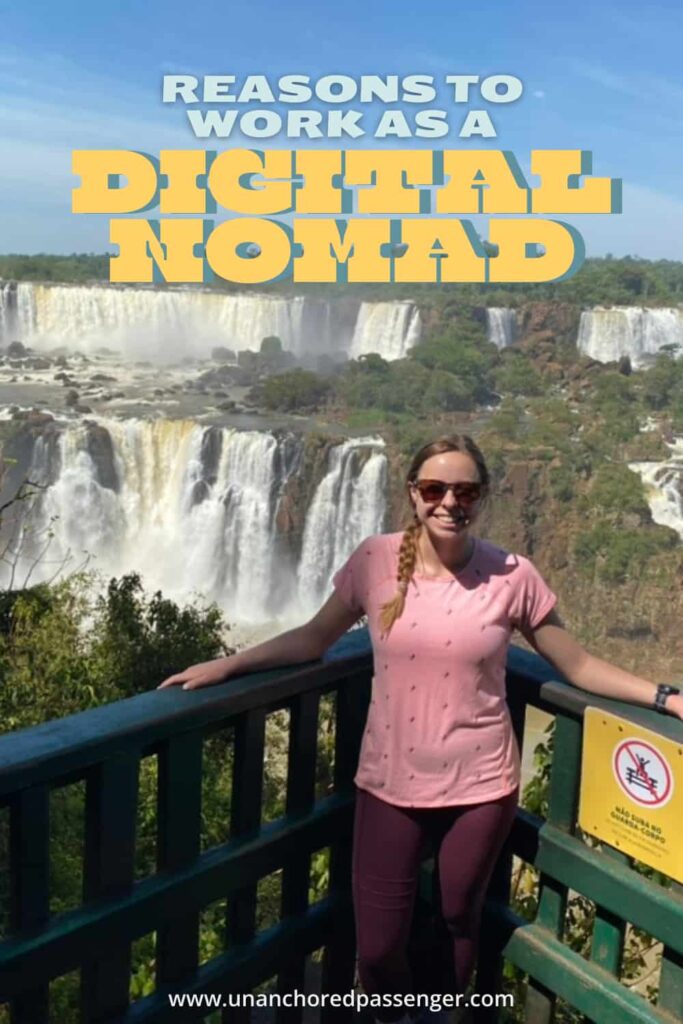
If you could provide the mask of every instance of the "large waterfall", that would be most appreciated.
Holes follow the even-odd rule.
[[[678,532],[679,536],[683,539],[683,438],[677,438],[670,447],[671,455],[669,459],[663,462],[636,462],[629,465],[630,469],[639,473],[646,487],[648,502],[654,521],[670,527]]]
[[[324,465],[316,467],[317,479],[302,479],[307,470],[305,440],[295,436],[204,427],[190,421],[101,420],[72,426],[35,441],[29,479],[45,487],[25,528],[23,572],[50,531],[53,539],[37,570],[48,578],[67,557],[70,571],[89,555],[91,567],[109,576],[138,571],[148,587],[182,600],[197,592],[223,606],[229,621],[256,624],[275,619],[299,619],[315,610],[330,590],[331,574],[365,536],[381,531],[384,522],[386,462],[381,439],[365,438],[329,445]],[[310,492],[309,506],[296,509],[300,522],[292,525],[290,485]]]
[[[282,341],[284,348],[298,356],[334,355],[341,358],[375,352],[387,359],[401,358],[420,338],[420,318],[418,308],[410,301],[363,303],[350,299],[332,302],[299,296],[289,297],[250,293],[226,293],[204,289],[61,285],[21,283],[15,286],[0,283],[0,341],[19,340],[36,348],[44,349],[62,345],[92,355],[99,347],[115,348],[127,359],[159,359],[167,363],[185,357],[209,357],[212,347],[223,346],[238,351],[247,349],[258,350],[264,337],[276,334]]]
[[[627,355],[635,369],[649,364],[657,353],[669,346],[676,357],[683,352],[683,310],[676,308],[663,308],[615,307],[611,309],[598,308],[581,313],[577,345],[582,353],[600,362],[614,362]]]

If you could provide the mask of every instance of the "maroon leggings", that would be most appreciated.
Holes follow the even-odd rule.
[[[407,808],[389,804],[364,790],[357,789],[354,832],[353,865],[353,884],[360,980],[367,994],[405,994],[413,991],[413,977],[408,961],[408,943],[420,865],[426,844],[430,844],[438,861],[442,916],[452,938],[455,980],[458,992],[465,990],[472,974],[476,952],[480,919],[485,893],[493,868],[511,828],[517,805],[517,791],[498,800],[475,805],[438,808]]]

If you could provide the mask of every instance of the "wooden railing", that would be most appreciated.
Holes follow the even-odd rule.
[[[198,1020],[248,1021],[249,1010],[172,1008],[168,994],[245,993],[274,978],[279,993],[304,989],[310,982],[310,953],[322,951],[320,986],[323,992],[349,992],[354,985],[355,955],[350,885],[353,778],[368,702],[372,665],[367,635],[361,629],[348,634],[325,662],[250,676],[189,694],[177,689],[150,693],[0,738],[0,803],[9,809],[9,819],[0,825],[9,835],[9,925],[0,947],[0,998],[10,1009],[12,1024],[42,1024],[50,1019],[51,982],[71,972],[80,971],[80,1010],[73,1017],[89,1024]],[[508,848],[499,863],[486,908],[478,974],[480,991],[492,993],[500,986],[503,957],[529,975],[525,1011],[518,1007],[517,1019],[550,1023],[558,997],[598,1023],[683,1020],[683,900],[679,887],[666,888],[640,875],[617,851],[591,849],[575,831],[585,695],[554,679],[550,666],[531,654],[512,648],[508,665],[508,695],[515,728],[521,743],[526,707],[534,705],[557,717],[547,822],[520,810]],[[85,786],[82,905],[56,913],[51,904],[51,799],[56,791],[79,782]],[[202,754],[213,733],[230,730],[232,790],[226,839],[202,849]],[[657,1008],[618,980],[626,923],[634,924],[664,944]],[[262,821],[266,719],[281,708],[290,712],[285,808],[273,821]],[[157,762],[156,870],[139,880],[135,872],[140,764],[149,757]],[[597,906],[591,957],[586,960],[563,942],[568,891],[581,892]],[[516,917],[508,904],[512,853],[540,870],[538,913],[532,923]],[[320,698],[335,700],[334,774],[329,792],[316,795]],[[137,940],[155,934],[155,977],[150,994],[130,1001],[131,952]],[[205,907],[226,900],[224,946],[200,964],[201,917]],[[279,921],[257,931],[258,882],[278,871],[282,873]],[[683,743],[683,723],[609,701],[602,704]],[[310,905],[311,858],[319,850],[330,850],[327,895]],[[301,1020],[301,1007],[277,1011],[277,1020]],[[322,1020],[341,1013],[323,1009]]]

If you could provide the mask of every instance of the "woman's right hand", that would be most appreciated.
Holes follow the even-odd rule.
[[[181,672],[169,677],[160,684],[159,689],[180,685],[183,689],[190,690],[220,683],[232,676],[287,665],[295,665],[320,658],[323,652],[356,622],[361,612],[350,610],[334,592],[310,622],[281,634],[265,642],[226,657],[194,665]]]
[[[224,681],[232,674],[231,667],[234,658],[226,657],[193,665],[181,672],[173,675],[164,680],[157,688],[158,689],[181,685],[183,689],[190,690],[220,683]]]

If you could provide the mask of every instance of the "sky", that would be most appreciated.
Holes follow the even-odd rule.
[[[513,151],[525,171],[531,149],[585,149],[593,152],[593,174],[623,179],[623,213],[565,218],[582,232],[588,254],[683,259],[683,76],[680,59],[683,13],[678,3],[576,2],[570,6],[508,0],[483,0],[475,6],[455,3],[412,4],[399,0],[348,0],[343,4],[257,0],[252,3],[119,0],[116,5],[68,0],[35,1],[23,4],[0,2],[0,253],[108,252],[108,217],[71,213],[71,191],[77,183],[70,169],[73,149],[135,149],[155,154],[161,149],[222,148],[229,145],[336,148],[336,139],[315,143],[278,137],[266,143],[240,139],[199,141],[191,130],[183,104],[163,104],[161,87],[164,74],[235,75],[238,83],[248,74],[266,74],[272,83],[282,75],[428,74],[442,82],[446,74],[514,75],[523,81],[523,95],[512,104],[470,103],[489,112],[498,133],[486,146]],[[451,103],[445,89],[434,106],[447,109],[455,131],[446,138],[430,141],[390,140],[395,147],[480,148],[481,139],[458,139],[457,126],[470,107]],[[368,137],[341,145],[378,145]]]

